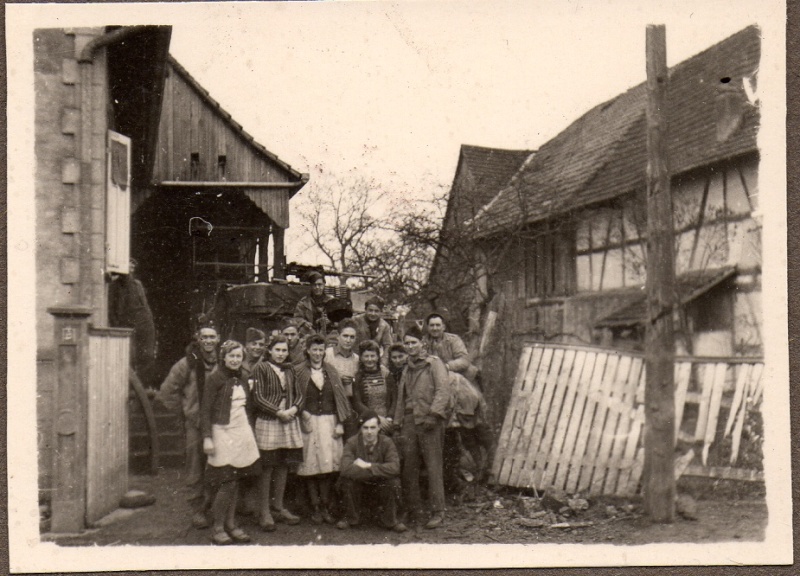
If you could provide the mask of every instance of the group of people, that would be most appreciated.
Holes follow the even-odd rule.
[[[216,329],[208,324],[199,328],[184,357],[175,364],[157,394],[162,404],[185,415],[189,496],[195,528],[212,527],[212,542],[218,545],[251,541],[249,536],[237,523],[237,501],[253,502],[262,531],[275,531],[276,523],[297,524],[302,520],[284,504],[288,477],[294,471],[294,488],[303,488],[311,523],[331,523],[343,530],[361,523],[368,509],[378,510],[383,527],[402,533],[411,522],[433,529],[445,522],[445,435],[453,435],[449,467],[457,471],[462,445],[470,451],[479,471],[484,471],[491,447],[491,434],[485,419],[485,405],[478,389],[458,371],[471,365],[459,337],[444,332],[442,315],[432,314],[426,320],[427,334],[415,324],[405,331],[402,343],[395,343],[389,326],[381,317],[382,302],[376,299],[368,301],[365,314],[338,322],[335,343],[314,330],[314,304],[310,321],[303,313],[301,300],[294,318],[287,318],[282,330],[268,336],[259,329],[248,327],[244,344],[230,339],[220,344]],[[427,510],[420,495],[420,478],[423,465],[427,472]]]

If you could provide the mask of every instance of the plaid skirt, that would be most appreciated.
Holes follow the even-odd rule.
[[[289,422],[285,423],[277,419],[265,419],[260,417],[256,419],[255,428],[255,436],[257,445],[260,450],[265,451],[281,449],[294,449],[303,447],[303,442],[299,419],[296,418]]]

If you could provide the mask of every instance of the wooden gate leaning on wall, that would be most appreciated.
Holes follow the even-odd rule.
[[[128,489],[128,396],[129,392],[128,375],[130,348],[130,331],[122,330],[89,328],[89,337],[87,409],[86,523],[90,525],[118,507],[121,498]]]
[[[633,495],[637,490],[643,467],[643,435],[645,370],[643,356],[605,349],[531,343],[523,348],[515,381],[495,457],[492,476],[497,484],[541,490],[555,488],[570,493],[618,495]],[[692,466],[694,474],[736,477],[740,479],[760,479],[761,471],[706,469],[709,447],[721,439],[718,430],[720,408],[728,408],[723,437],[732,436],[730,462],[735,463],[739,452],[743,425],[748,411],[757,407],[763,392],[761,377],[763,362],[759,359],[679,358],[675,366],[676,434],[679,441],[702,442],[702,466]],[[686,418],[685,404],[697,404],[696,417]]]

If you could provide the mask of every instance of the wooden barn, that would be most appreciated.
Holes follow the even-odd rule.
[[[132,199],[132,223],[131,250],[139,262],[138,275],[148,290],[148,297],[154,314],[159,343],[157,377],[162,376],[183,353],[194,329],[193,318],[212,307],[216,290],[221,286],[284,277],[285,257],[284,234],[289,225],[289,199],[308,182],[308,176],[295,170],[254,140],[171,55],[167,62],[164,94],[150,186],[134,192]]]
[[[130,256],[140,261],[137,271],[154,312],[161,370],[167,369],[181,354],[191,335],[193,314],[204,309],[220,284],[282,276],[289,198],[307,182],[307,176],[296,171],[253,140],[169,54],[170,26],[107,27],[35,30],[34,38],[37,382],[37,421],[40,501],[52,503],[52,531],[76,532],[114,509],[127,488],[129,453],[128,407],[131,355],[131,329],[110,328],[110,289],[113,277],[128,276]]]

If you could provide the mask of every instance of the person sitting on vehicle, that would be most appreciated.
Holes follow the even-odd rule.
[[[295,318],[284,318],[283,325],[281,333],[287,340],[289,348],[289,361],[296,366],[306,361],[306,353],[305,338],[300,338],[298,327],[299,321]]]
[[[354,379],[353,392],[353,407],[359,414],[369,410],[376,412],[379,418],[379,423],[382,433],[391,434],[393,427],[394,405],[396,394],[395,382],[391,377],[389,369],[380,364],[380,348],[377,342],[370,340],[364,340],[359,346],[359,368]]]
[[[245,357],[241,365],[242,378],[248,385],[251,390],[253,386],[252,375],[253,370],[256,364],[261,361],[266,349],[266,335],[262,330],[252,327],[246,329],[245,348]]]
[[[472,381],[475,377],[476,368],[472,365],[466,346],[459,336],[445,331],[446,327],[444,319],[441,314],[435,312],[428,315],[425,322],[427,332],[424,341],[429,354],[439,357],[450,371],[460,373]]]
[[[328,331],[328,321],[326,311],[326,304],[334,299],[332,296],[325,294],[324,290],[325,286],[325,279],[323,275],[317,271],[313,271],[308,274],[307,279],[311,284],[311,293],[300,299],[297,304],[294,312],[294,316],[298,321],[298,329],[305,335],[316,332],[324,334]]]
[[[358,315],[353,318],[356,328],[356,347],[366,340],[376,341],[380,348],[380,354],[384,365],[388,364],[388,349],[392,344],[394,340],[390,325],[381,316],[384,305],[383,301],[379,296],[375,296],[367,300],[364,313]]]
[[[155,397],[169,410],[182,413],[185,427],[185,444],[187,473],[186,482],[189,488],[188,500],[193,512],[192,523],[197,529],[207,528],[209,524],[207,514],[209,505],[204,483],[204,471],[206,460],[203,448],[199,411],[206,378],[216,366],[219,337],[217,331],[211,323],[201,323],[195,335],[195,341],[188,346],[184,357],[174,364]]]
[[[382,525],[387,529],[397,532],[406,532],[406,526],[397,520],[397,506],[401,491],[399,455],[392,440],[380,433],[379,417],[373,410],[366,410],[359,417],[359,433],[348,440],[344,448],[340,469],[339,487],[345,503],[346,517],[337,523],[337,528],[344,529],[360,524],[363,516],[367,513],[367,502],[378,502],[378,508]],[[367,492],[373,492],[372,498],[367,498]]]
[[[220,348],[219,361],[216,368],[206,379],[200,409],[200,417],[203,436],[203,448],[207,458],[205,480],[212,504],[213,522],[212,543],[219,545],[250,542],[250,536],[236,525],[236,509],[238,486],[241,479],[255,477],[260,474],[260,456],[252,428],[252,407],[251,392],[241,373],[244,351],[242,344],[229,339]]]

